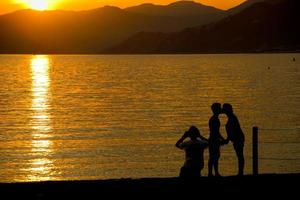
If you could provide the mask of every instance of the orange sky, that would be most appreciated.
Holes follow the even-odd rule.
[[[83,10],[90,9],[98,7],[101,7],[105,5],[111,5],[120,7],[124,8],[129,6],[138,5],[142,3],[167,4],[177,1],[178,0],[46,0],[52,4],[52,9],[76,10]],[[44,0],[0,0],[0,14],[14,11],[20,9],[26,8],[26,5],[20,3],[20,2],[33,1],[46,1]],[[202,3],[206,5],[210,5],[219,8],[223,9],[227,9],[237,5],[245,1],[246,0],[194,0],[194,1]]]

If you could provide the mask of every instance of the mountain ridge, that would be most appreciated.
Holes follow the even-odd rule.
[[[118,43],[135,34],[142,31],[175,32],[188,27],[196,26],[207,23],[211,20],[209,16],[207,17],[200,13],[198,17],[193,18],[189,16],[165,16],[149,15],[131,12],[114,6],[103,6],[105,7],[82,11],[71,11],[59,10],[39,11],[27,9],[18,11],[0,16],[0,53],[93,53],[98,52],[103,49]]]
[[[263,11],[258,11],[258,18],[255,10],[248,12],[247,16],[243,17],[244,10],[235,14],[223,16],[218,20],[214,20],[210,18],[206,21],[204,18],[209,15],[204,14],[199,17],[183,16],[168,16],[150,15],[132,12],[112,6],[107,6],[99,8],[85,11],[68,11],[62,10],[48,11],[22,10],[0,16],[0,53],[42,53],[46,54],[51,53],[145,53],[169,53],[210,52],[263,50],[269,48],[270,37],[265,36],[261,37],[258,26],[270,28],[268,24],[261,23],[265,18],[269,19],[263,23],[269,23],[273,26],[278,28],[274,21],[281,21],[276,12],[270,13],[275,16],[273,20],[270,17],[263,15]],[[276,5],[275,1],[277,2],[295,1],[293,0],[260,0],[254,5]],[[237,46],[247,39],[260,47],[250,46],[238,49]],[[172,6],[185,5],[204,5],[185,1],[184,2],[171,4]],[[231,42],[231,46],[225,45],[224,41]],[[275,35],[269,30],[268,34]],[[253,37],[254,34],[258,34],[257,38]],[[296,40],[292,33],[292,39]],[[256,43],[259,39],[261,44]],[[294,28],[293,32],[298,33]],[[289,14],[289,9],[285,11]],[[290,21],[286,21],[288,25]],[[280,34],[284,34],[282,30]],[[208,23],[210,19],[212,22]]]
[[[300,50],[299,32],[298,28],[300,24],[300,18],[298,10],[300,9],[299,1],[293,0],[283,0],[276,3],[270,3],[267,1],[259,2],[252,5],[244,10],[226,18],[214,23],[199,27],[192,28],[188,28],[180,32],[172,33],[155,33],[143,32],[129,38],[120,44],[102,52],[105,53],[180,53],[213,53],[236,52],[253,52],[276,51],[289,51]]]
[[[193,1],[178,1],[180,2],[176,2],[166,5],[156,5],[151,3],[147,3],[136,6],[134,6],[123,9],[128,11],[133,12],[151,15],[169,16],[188,15],[192,16],[195,15],[212,14],[223,13],[224,11],[220,9],[215,8],[211,6],[207,6],[200,3],[197,3]]]

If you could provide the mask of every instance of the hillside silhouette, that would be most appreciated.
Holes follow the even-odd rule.
[[[180,1],[164,6],[145,4],[124,9],[108,6],[101,8],[85,11],[46,11],[22,10],[0,16],[0,53],[29,53],[38,54],[61,53],[111,53],[115,54],[144,53],[217,53],[234,52],[299,51],[299,1],[293,0],[248,0],[240,5],[227,11],[223,11],[215,8],[190,1]]]
[[[256,3],[262,2],[264,1],[268,1],[266,0],[248,0],[244,2],[239,5],[228,10],[227,11],[228,14],[231,15],[236,14],[241,11],[247,8]]]
[[[190,26],[198,26],[206,24],[220,19],[227,15],[226,11],[221,10],[213,7],[203,5],[199,3],[196,3],[192,1],[179,1],[165,6],[163,5],[156,5],[148,3],[137,6],[130,7],[125,9],[125,10],[130,12],[152,16],[168,17],[172,17],[179,22],[186,24],[190,23]]]
[[[209,14],[223,13],[224,11],[213,7],[202,5],[202,4],[191,1],[178,1],[180,2],[175,2],[165,6],[163,5],[156,5],[149,3],[144,4],[127,8],[125,10],[138,13],[150,15],[163,16],[173,16],[177,17],[182,16],[195,16]]]
[[[219,21],[203,26],[192,28],[188,28],[182,31],[174,33],[158,33],[143,32],[131,37],[118,45],[104,51],[104,53],[214,53],[237,52],[261,52],[272,51],[276,52],[281,51],[295,51],[300,49],[299,28],[300,2],[297,0],[267,0],[251,3],[250,7],[247,7],[243,10],[227,17]]]
[[[172,32],[179,31],[185,28],[202,25],[215,20],[223,16],[224,11],[200,4],[188,1],[176,2],[167,6],[158,6],[152,5],[157,12],[150,13],[144,12],[145,5],[124,9],[108,6],[101,8],[85,11],[46,11],[22,10],[4,15],[0,15],[0,53],[98,53],[105,48],[119,43],[129,37],[139,32]]]

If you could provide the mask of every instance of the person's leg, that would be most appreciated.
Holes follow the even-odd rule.
[[[219,164],[220,152],[220,148],[219,146],[216,152],[214,164],[215,174],[215,176],[221,176],[219,172]]]
[[[193,169],[193,178],[200,178],[201,176],[201,170],[198,166],[197,168]]]
[[[213,160],[210,156],[208,163],[208,176],[213,176],[213,172],[212,174],[213,168]]]
[[[215,176],[220,176],[219,170],[218,167],[218,160],[215,160],[214,168],[215,170]]]
[[[179,178],[180,176],[180,178],[184,178],[185,177],[185,173],[184,168],[183,166],[180,170]]]
[[[238,160],[238,175],[243,175],[244,173],[244,165],[245,161],[244,160],[244,156],[243,152],[244,144],[242,143],[234,143],[234,147]]]
[[[213,172],[212,174],[213,168],[213,162],[214,156],[213,155],[213,151],[212,147],[209,147],[209,154],[208,169],[208,175],[209,177],[214,175],[213,174]]]
[[[245,161],[244,160],[243,147],[241,147],[239,151],[237,153],[238,158],[239,172],[238,171],[239,175],[243,175],[244,173],[244,165]]]
[[[204,167],[204,161],[202,161],[199,167],[199,171],[198,169],[199,173],[199,177],[203,176],[202,175],[201,173]]]

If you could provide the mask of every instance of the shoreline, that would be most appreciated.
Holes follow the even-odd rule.
[[[200,53],[194,52],[179,52],[159,53],[100,53],[92,52],[88,53],[78,52],[79,53],[74,52],[66,53],[68,52],[62,53],[54,53],[40,52],[32,53],[34,52],[22,53],[18,52],[14,53],[0,53],[0,56],[11,55],[95,55],[99,56],[106,55],[112,55],[119,56],[126,55],[126,56],[130,55],[134,56],[141,55],[223,55],[230,54],[234,55],[243,54],[247,55],[248,54],[300,54],[300,50],[296,50],[298,51],[269,51],[259,52],[261,51],[253,52],[252,51],[246,52],[198,52]]]
[[[192,191],[203,192],[200,196],[217,197],[222,197],[223,194],[231,195],[237,191],[244,193],[248,193],[254,197],[262,194],[273,195],[277,197],[281,195],[285,197],[296,195],[298,192],[297,186],[300,179],[300,173],[292,174],[263,174],[255,176],[253,175],[221,177],[222,178],[208,177],[203,177],[193,180],[183,180],[176,177],[162,178],[121,179],[99,180],[60,181],[9,183],[0,183],[0,192],[1,196],[6,196],[10,198],[40,199],[73,198],[80,198],[88,199],[94,197],[102,197],[108,195],[111,197],[117,197],[121,194],[123,198],[138,196],[142,195],[146,197],[160,197],[163,195],[178,197],[182,195],[185,196]]]

